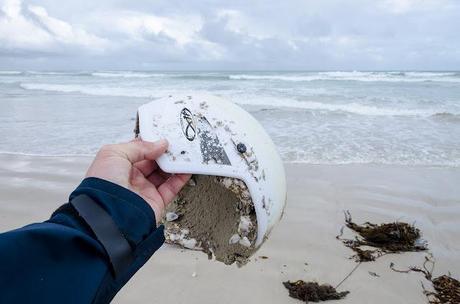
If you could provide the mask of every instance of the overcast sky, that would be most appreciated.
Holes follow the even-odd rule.
[[[94,0],[46,0],[42,1],[0,0],[0,69],[164,69],[227,70],[231,69],[282,70],[331,70],[388,69],[449,70],[460,69],[460,0],[452,0],[260,0],[195,1],[173,0],[150,1]]]

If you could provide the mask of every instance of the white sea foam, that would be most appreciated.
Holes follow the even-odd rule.
[[[131,72],[127,71],[125,72],[120,72],[116,71],[118,72],[94,72],[90,74],[93,76],[99,77],[114,78],[141,78],[160,77],[165,76],[165,74],[151,73]]]
[[[251,96],[249,97],[241,96],[239,97],[230,97],[232,101],[241,105],[245,105],[288,108],[293,108],[309,110],[345,112],[362,115],[379,116],[430,116],[445,112],[441,109],[404,109],[391,107],[381,107],[352,103],[336,104],[313,101],[305,101],[286,98],[281,98],[258,96],[257,97]],[[35,83],[21,83],[20,87],[27,90],[39,90],[55,92],[72,93],[80,93],[89,95],[100,96],[131,97],[149,97],[154,98],[164,96],[172,92],[161,89],[155,89],[130,87],[128,88],[103,86],[75,85],[65,84]]]
[[[292,106],[296,106],[300,108],[312,110],[339,111],[352,113],[361,115],[382,116],[427,116],[435,114],[439,112],[435,110],[407,109],[402,109],[388,108],[372,106],[364,105],[356,103],[340,104],[335,104],[323,103],[311,101],[303,101],[295,104],[291,104]]]
[[[49,75],[50,76],[65,76],[80,75],[84,75],[87,73],[81,72],[62,71],[28,71],[24,73],[28,75],[36,75],[41,76],[39,75],[45,76]]]
[[[355,103],[334,104],[330,103],[311,101],[300,101],[292,99],[271,98],[265,97],[260,97],[258,98],[251,98],[247,99],[241,98],[232,98],[233,101],[242,105],[252,105],[272,107],[293,108],[309,110],[341,112],[345,112],[355,114],[373,116],[423,116],[425,117],[444,112],[442,109],[404,109],[392,107],[381,107],[366,105]]]
[[[8,71],[4,70],[6,71],[0,71],[0,75],[19,75],[23,73],[20,71]]]
[[[228,75],[229,79],[236,80],[272,80],[277,81],[275,80],[288,81],[293,81],[297,82],[302,81],[307,81],[320,80],[324,79],[322,77],[311,75],[313,76],[303,75],[305,76],[299,75],[256,75],[240,74],[237,74],[233,75]]]
[[[62,84],[40,83],[21,83],[20,87],[27,90],[38,90],[54,92],[73,93],[80,93],[88,95],[101,96],[128,97],[158,97],[162,96],[166,93],[160,90],[145,88],[139,88],[137,87],[131,88],[114,87],[104,86],[79,85],[75,84]]]
[[[460,76],[453,72],[365,72],[355,71],[349,72],[337,71],[335,72],[323,72],[300,74],[235,74],[229,75],[229,79],[234,80],[257,80],[280,81],[306,82],[313,81],[351,81],[374,82],[460,82]]]
[[[77,71],[29,71],[25,72],[19,71],[0,71],[0,76],[17,75],[25,74],[30,75],[39,75],[50,76],[69,75],[85,76],[103,78],[172,78],[201,79],[216,79],[264,81],[306,82],[319,81],[347,81],[370,82],[435,82],[460,83],[460,74],[457,72],[402,72],[398,71],[390,72],[340,71],[316,72],[300,72],[296,73],[292,72],[268,73],[244,73],[240,74],[212,73],[209,72],[203,73],[196,72],[192,73],[179,73],[175,72],[167,73],[151,72],[129,71],[95,71],[91,72]]]

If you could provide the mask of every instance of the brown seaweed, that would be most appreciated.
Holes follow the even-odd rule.
[[[337,292],[335,288],[328,284],[323,284],[321,285],[316,282],[305,282],[302,280],[298,280],[294,282],[288,281],[282,283],[289,291],[289,296],[303,301],[306,303],[310,302],[315,302],[331,300],[336,300],[344,298],[350,291]]]
[[[427,256],[424,263],[422,267],[410,267],[406,270],[402,270],[396,269],[393,263],[390,264],[390,268],[394,271],[402,273],[417,272],[424,274],[425,278],[432,283],[434,291],[429,291],[422,285],[424,293],[427,297],[430,304],[453,304],[460,303],[460,281],[454,278],[450,275],[442,275],[438,277],[434,278],[432,274],[434,269],[434,263],[433,259],[429,256]],[[429,270],[427,266],[429,264],[431,264],[431,268]]]
[[[346,239],[342,238],[343,232],[343,228],[340,234],[336,238],[342,241],[344,245],[350,248],[355,252],[354,259],[359,262],[365,262],[372,261],[381,256],[390,253],[396,253],[427,250],[427,246],[425,242],[421,240],[421,234],[419,229],[407,223],[401,222],[396,222],[380,224],[374,224],[369,222],[359,225],[353,222],[350,212],[348,210],[345,214],[345,222],[347,227],[359,235],[353,239]],[[362,249],[363,246],[374,248],[372,249]]]
[[[460,281],[457,280],[447,275],[442,275],[432,280],[433,287],[436,291],[429,294],[433,295],[436,299],[436,301],[430,301],[430,303],[437,304],[437,303],[446,304],[460,303]]]

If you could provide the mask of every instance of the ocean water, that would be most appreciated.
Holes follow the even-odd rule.
[[[139,105],[166,95],[177,93],[207,92],[225,97],[247,109],[261,122],[273,139],[284,161],[320,164],[369,163],[447,166],[460,166],[460,72],[412,72],[408,71],[374,72],[159,72],[121,71],[70,71],[66,72],[0,71],[0,152],[49,155],[92,154],[103,144],[131,139],[136,110]]]

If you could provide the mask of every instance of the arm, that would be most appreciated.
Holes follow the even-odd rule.
[[[0,303],[108,303],[135,273],[164,242],[163,226],[157,227],[157,221],[163,214],[165,205],[171,201],[188,179],[189,175],[176,175],[170,176],[158,169],[155,160],[167,149],[167,142],[149,143],[138,141],[125,144],[111,145],[101,149],[88,171],[87,176],[70,196],[69,201],[54,212],[48,221],[0,234]]]

